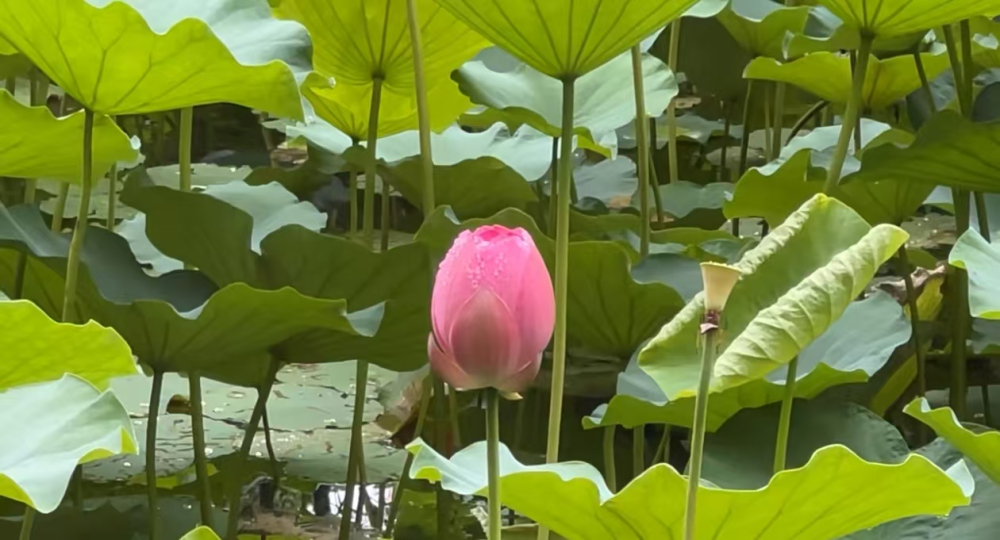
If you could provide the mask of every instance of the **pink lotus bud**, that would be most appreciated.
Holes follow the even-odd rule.
[[[431,367],[442,379],[457,389],[468,390],[491,387],[507,392],[517,392],[524,389],[537,375],[542,352],[550,340],[554,328],[555,308],[553,289],[546,266],[531,237],[525,230],[491,225],[461,233],[440,265],[433,291],[431,311],[433,329],[428,345]]]

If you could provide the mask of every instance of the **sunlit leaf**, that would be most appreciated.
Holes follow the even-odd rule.
[[[968,504],[972,485],[960,485],[923,456],[912,455],[898,465],[867,463],[844,446],[827,446],[816,452],[805,466],[777,474],[766,487],[752,491],[728,490],[704,485],[699,488],[696,539],[765,536],[769,539],[829,540],[892,520],[920,514],[945,515],[954,507]],[[668,465],[655,465],[613,496],[597,469],[581,461],[528,467],[517,462],[504,445],[500,453],[500,494],[505,505],[570,540],[609,539],[640,540],[681,537],[687,480]],[[475,443],[446,460],[419,440],[408,447],[415,456],[412,477],[441,483],[444,489],[464,495],[487,494],[486,443]],[[801,494],[809,493],[808,504],[801,504]]]
[[[916,418],[933,429],[937,434],[945,439],[971,460],[996,483],[1000,483],[1000,432],[989,430],[974,432],[962,426],[951,409],[946,407],[932,409],[926,398],[918,398],[908,404],[904,410],[907,414]]]
[[[907,239],[908,235],[896,226],[882,225],[873,228],[852,210],[835,199],[818,194],[773,231],[735,265],[744,275],[733,291],[722,319],[723,336],[712,385],[714,392],[741,385],[762,377],[786,364],[839,318],[851,302],[866,286],[877,270]],[[700,327],[704,306],[700,294],[680,312],[641,352],[638,363],[660,386],[669,399],[693,395],[699,380],[700,354]]]
[[[817,52],[787,63],[781,63],[770,58],[757,58],[747,66],[743,76],[750,79],[786,82],[834,103],[843,104],[850,100],[852,83],[852,71],[850,58],[846,55],[826,52]],[[882,110],[921,87],[921,81],[913,57],[904,55],[882,60],[874,57],[870,59],[862,95],[862,105],[865,110]],[[935,54],[925,53],[921,55],[928,79],[932,80],[949,68],[948,55],[943,53]]]
[[[825,6],[815,6],[810,12],[809,20],[803,32],[787,36],[785,44],[785,53],[788,58],[797,58],[807,54],[821,51],[834,52],[859,49],[860,37],[858,30],[845,23]],[[874,51],[901,52],[910,50],[926,35],[926,29],[898,36],[876,36],[873,45]]]
[[[0,445],[0,495],[31,506],[42,513],[52,512],[60,505],[76,465],[123,453],[137,453],[137,446],[128,413],[111,392],[102,392],[84,380],[69,374],[50,382],[17,387],[0,392],[0,406],[4,412],[0,420],[0,429],[4,434],[5,444]]]
[[[900,36],[920,31],[924,31],[961,21],[975,16],[1000,12],[1000,1],[996,0],[819,0],[820,4],[828,8],[856,32],[882,37]]]
[[[779,59],[785,58],[783,47],[787,33],[799,33],[803,31],[809,16],[810,8],[805,6],[799,7],[787,7],[771,0],[735,0],[719,14],[719,19],[738,43],[755,57],[762,56]]]
[[[57,178],[64,182],[79,183],[82,174],[83,136],[84,112],[78,112],[63,118],[56,118],[47,107],[29,107],[22,105],[5,91],[0,90],[0,125],[5,126],[0,132],[0,176],[36,178],[41,177]],[[137,153],[126,134],[107,116],[99,115],[95,118],[93,146],[93,173],[95,177],[103,176],[115,162],[134,159]]]
[[[181,540],[219,540],[219,538],[211,528],[203,526],[195,529],[182,537]]]
[[[304,28],[292,22],[273,20],[265,0],[226,0],[207,2],[196,0],[174,0],[166,3],[155,0],[41,0],[30,2],[3,0],[0,4],[0,33],[64,90],[93,111],[111,115],[153,112],[218,102],[231,102],[285,116],[301,117],[302,113],[293,68],[308,63],[309,37]]]

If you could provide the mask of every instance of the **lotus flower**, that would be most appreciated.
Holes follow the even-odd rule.
[[[492,225],[461,233],[440,265],[433,291],[431,310],[433,331],[429,338],[429,356],[432,369],[446,382],[458,390],[469,390],[492,387],[504,392],[517,392],[524,389],[537,375],[542,352],[550,340],[554,328],[555,304],[552,284],[546,266],[531,237],[525,230]]]

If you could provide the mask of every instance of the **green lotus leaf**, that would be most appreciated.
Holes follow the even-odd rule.
[[[969,121],[956,112],[945,110],[935,115],[922,126],[913,144],[903,148],[892,145],[884,145],[866,152],[859,172],[853,177],[853,181],[876,181],[891,177],[905,178],[910,181],[927,183],[991,193],[1000,192],[1000,183],[996,180],[1000,166],[1000,148],[994,141],[1000,140],[1000,123],[980,124]]]
[[[302,93],[312,105],[318,116],[351,138],[361,141],[367,138],[373,88],[371,83],[356,85],[341,82],[335,83],[315,72],[309,74],[302,86]],[[415,94],[403,94],[387,88],[381,93],[378,124],[379,136],[383,137],[418,128]],[[446,79],[431,87],[427,96],[432,130],[438,131],[448,126],[463,113],[472,107],[471,102],[460,91],[454,82]]]
[[[0,133],[0,176],[36,178],[41,177],[57,178],[65,182],[79,183],[82,170],[84,113],[80,112],[61,118],[56,118],[47,107],[29,107],[21,104],[6,91],[0,90],[0,123],[5,127]],[[115,162],[134,159],[137,154],[128,136],[107,116],[99,115],[94,119],[93,174],[97,177],[103,176]]]
[[[474,117],[480,125],[490,125],[501,121],[515,127],[527,124],[552,137],[561,136],[562,100],[562,83],[524,64],[511,72],[494,72],[478,60],[462,65],[453,76],[458,81],[461,91],[475,103],[488,108]],[[632,122],[635,117],[635,100],[630,56],[626,54],[617,57],[577,80],[575,84],[574,131],[578,136],[579,145],[612,157],[617,151],[617,135],[615,130]],[[647,113],[653,117],[660,116],[678,92],[677,82],[674,75],[662,61],[650,55],[643,55],[643,71]],[[664,5],[674,5],[688,0],[672,0]]]
[[[1000,249],[983,238],[978,231],[970,229],[959,238],[949,256],[949,263],[954,266],[966,269],[969,277],[969,312],[975,317],[991,320],[1000,320],[1000,277],[996,274],[1000,265]]]
[[[91,321],[83,325],[56,323],[39,308],[29,301],[2,301],[0,305],[0,347],[4,352],[3,368],[0,372],[0,391],[17,386],[58,379],[64,374],[70,373],[90,383],[100,390],[107,389],[110,378],[135,374],[137,370],[128,345],[116,332]]]
[[[0,496],[24,503],[43,513],[49,513],[59,507],[77,464],[90,462],[117,454],[138,452],[130,418],[126,410],[110,391],[102,392],[83,379],[67,374],[58,380],[8,389],[0,393],[0,406],[5,412],[0,422],[6,440],[17,444],[5,444],[0,454]]]
[[[783,47],[787,32],[800,33],[804,31],[809,16],[810,8],[806,6],[798,7],[787,7],[771,0],[735,0],[719,14],[719,20],[742,47],[756,57],[766,57],[780,59],[785,57]]]
[[[743,75],[749,79],[775,81],[789,83],[831,102],[845,104],[851,96],[852,74],[850,59],[847,55],[825,52],[817,52],[787,63],[782,63],[770,58],[758,58],[749,63]],[[882,110],[921,87],[921,82],[913,57],[904,55],[884,60],[872,57],[869,62],[862,97],[862,105],[865,110]],[[925,53],[921,56],[928,78],[932,80],[949,68],[949,60],[945,53],[934,54]]]
[[[611,160],[606,159],[596,163],[585,161],[574,166],[572,181],[575,183],[581,206],[587,204],[589,200],[597,202],[606,207],[621,206],[623,202],[630,201],[638,186],[638,181],[636,165],[631,159],[620,158]],[[550,194],[551,182],[546,182],[544,188],[545,194]]]
[[[557,79],[585,75],[619,55],[696,4],[696,0],[670,0],[638,3],[622,0],[576,3],[572,0],[558,0],[540,4],[533,0],[511,0],[504,2],[468,2],[464,0],[437,0],[440,4],[459,19],[491,41],[538,71]]]
[[[426,338],[430,330],[429,312],[431,264],[425,248],[417,244],[403,245],[378,254],[350,240],[321,234],[296,224],[282,226],[260,239],[259,252],[254,250],[256,239],[266,227],[259,214],[254,215],[206,193],[188,193],[146,183],[137,174],[129,182],[123,195],[125,201],[146,215],[146,234],[154,246],[165,255],[198,268],[220,286],[243,282],[257,289],[272,290],[288,287],[307,297],[345,302],[355,319],[351,326],[379,329],[372,337],[322,329],[300,333],[281,344],[283,362],[316,363],[363,359],[393,370],[417,369],[426,361]]]
[[[762,217],[773,226],[780,224],[804,202],[822,192],[840,130],[839,126],[817,128],[807,135],[795,137],[783,148],[778,159],[764,166],[751,169],[737,183],[731,199],[723,206],[727,218]],[[924,202],[933,189],[933,185],[914,182],[905,177],[895,175],[876,182],[852,181],[852,174],[861,168],[861,163],[855,156],[848,156],[844,165],[845,181],[837,187],[836,196],[872,224],[886,223],[897,224],[907,220]],[[861,138],[863,151],[877,146],[889,137],[898,136],[885,124],[867,119],[861,119]]]
[[[987,17],[975,17],[970,20],[970,29],[973,34],[972,50],[974,63],[981,69],[988,69],[1000,67],[1000,42],[997,37],[1000,33],[1000,25]]]
[[[664,212],[674,218],[670,226],[677,227],[688,227],[695,226],[707,229],[717,229],[726,222],[722,211],[733,190],[733,185],[727,182],[719,182],[702,185],[684,181],[676,181],[668,184],[659,186]],[[634,194],[632,202],[633,206],[638,209],[640,205],[638,194]],[[648,197],[652,203],[654,197]]]
[[[358,0],[273,0],[275,16],[298,21],[305,26],[313,38],[313,67],[323,75],[334,77],[338,82],[356,86],[369,85],[375,77],[381,77],[390,90],[409,97],[415,91],[414,64],[408,25],[406,2]],[[450,73],[488,44],[483,38],[460,22],[433,0],[415,0],[422,39],[422,55],[429,88],[446,79]]]
[[[750,491],[729,490],[706,485],[700,486],[696,533],[697,539],[759,537],[771,539],[829,540],[896,519],[922,514],[947,515],[954,507],[968,504],[970,493],[927,459],[913,454],[901,463],[889,465],[866,462],[842,445],[820,448],[803,467],[778,473],[764,488]],[[500,491],[503,504],[570,540],[603,539],[607,538],[645,540],[681,537],[687,480],[667,464],[654,465],[616,494],[611,493],[597,469],[581,461],[528,467],[517,462],[504,445],[500,452]],[[448,461],[418,439],[407,447],[415,457],[411,477],[440,483],[444,489],[465,495],[483,495],[487,492],[486,443],[476,443],[460,451]],[[809,493],[809,504],[795,503],[803,493]]]
[[[1000,13],[1000,0],[953,0],[949,1],[931,0],[819,0],[819,4],[828,8],[848,26],[859,33],[882,37],[902,36],[951,24],[980,15]]]
[[[31,71],[34,66],[26,57],[20,54],[8,44],[0,44],[0,79],[5,79],[9,77],[14,77],[23,76]]]
[[[817,194],[734,265],[744,274],[733,290],[722,318],[723,336],[713,378],[712,391],[716,392],[761,378],[786,364],[834,323],[867,285],[881,265],[902,246],[908,236],[903,230],[891,225],[870,226],[856,213],[840,201]],[[699,329],[704,308],[700,294],[682,310],[640,353],[639,364],[660,386],[669,399],[694,395],[700,372]]]
[[[940,436],[950,443],[972,461],[996,483],[1000,483],[1000,432],[991,430],[976,432],[969,430],[960,423],[952,410],[946,407],[932,409],[925,398],[918,398],[908,404],[903,411],[931,427]]]
[[[203,526],[193,530],[180,539],[183,540],[219,540],[219,538],[211,528]]]
[[[809,20],[803,32],[786,36],[785,53],[786,58],[797,58],[813,52],[838,52],[846,50],[857,50],[860,46],[860,36],[858,30],[845,23],[825,6],[814,6],[810,13]],[[911,33],[892,37],[876,36],[873,45],[873,50],[881,52],[902,52],[911,50],[926,35],[926,29]]]
[[[165,3],[157,0],[42,0],[27,3],[16,0],[0,1],[0,34],[68,93],[90,110],[108,115],[149,113],[218,102],[230,102],[288,117],[302,117],[300,97],[292,67],[308,63],[309,37],[304,28],[293,22],[273,20],[264,0],[227,0],[221,1],[177,0]]]
[[[833,386],[865,382],[887,362],[896,348],[909,340],[911,329],[899,304],[887,294],[879,293],[865,300],[853,302],[845,311],[844,316],[831,325],[824,333],[800,353],[794,396],[803,399],[812,399]],[[654,380],[642,370],[633,358],[618,379],[617,392],[607,405],[603,405],[582,420],[585,428],[613,425],[622,425],[629,428],[648,423],[666,424],[691,427],[694,411],[694,397],[685,397],[670,402]],[[748,383],[711,394],[706,427],[712,433],[741,410],[759,407],[781,401],[784,395],[788,367],[783,367]]]
[[[615,242],[571,242],[569,249],[569,264],[574,270],[569,277],[567,337],[570,349],[626,361],[635,349],[676,313],[684,302],[676,290],[661,282],[639,282],[629,273],[637,255],[632,249]],[[542,233],[531,217],[518,210],[506,210],[486,219],[476,219],[459,222],[448,209],[441,208],[429,217],[416,236],[418,242],[425,243],[434,254],[443,255],[459,232],[486,224],[500,224],[509,227],[522,227],[530,233],[550,270],[554,267],[555,243]]]

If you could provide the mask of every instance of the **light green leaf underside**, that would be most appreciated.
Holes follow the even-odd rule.
[[[305,29],[294,23],[272,20],[266,1],[229,0],[212,2],[193,0],[174,0],[165,3],[154,0],[40,0],[36,1],[0,0],[0,33],[61,87],[89,109],[109,115],[155,112],[218,102],[231,102],[283,116],[301,118],[302,110],[293,71],[286,62],[300,61],[310,42]]]
[[[814,52],[838,52],[848,50],[857,50],[860,46],[860,36],[858,30],[845,23],[825,7],[818,6],[811,9],[809,22],[806,26],[804,32],[787,36],[785,44],[785,53],[787,58],[798,58]],[[876,36],[873,45],[873,50],[879,52],[892,52],[901,53],[912,49],[923,37],[926,31],[918,31],[913,33],[888,37]]]
[[[622,53],[693,6],[697,0],[663,0],[655,2],[637,2],[630,0],[552,0],[544,2],[533,0],[507,0],[503,2],[474,2],[467,0],[438,0],[441,5],[489,40],[526,63],[536,70],[555,78],[583,76]]]
[[[852,71],[850,58],[846,55],[827,52],[817,52],[784,64],[770,58],[757,58],[748,65],[744,73],[745,78],[789,83],[833,103],[844,104],[851,98]],[[913,57],[904,55],[884,60],[870,58],[862,96],[863,108],[867,110],[882,110],[921,87],[921,81]],[[947,54],[925,54],[921,55],[928,79],[932,80],[950,67]]]
[[[820,4],[827,7],[850,27],[880,37],[900,36],[943,26],[979,15],[994,14],[1000,12],[1000,0],[819,0]]]
[[[896,226],[882,225],[872,228],[852,210],[837,200],[817,194],[734,265],[743,272],[743,277],[733,290],[722,318],[723,337],[711,388],[716,392],[760,378],[788,362],[839,318],[850,303],[865,287],[878,269],[905,241],[908,235]],[[639,364],[660,386],[669,399],[693,395],[699,378],[699,328],[704,308],[700,294],[680,312],[640,353]]]
[[[298,21],[309,30],[313,41],[313,62],[316,70],[341,82],[356,86],[370,84],[375,76],[381,76],[391,91],[410,96],[415,90],[413,57],[407,15],[407,1],[339,0],[272,0],[276,16]],[[482,37],[457,20],[434,0],[414,0],[422,37],[422,57],[428,88],[432,88],[488,44]]]
[[[914,454],[898,465],[867,463],[843,446],[828,446],[818,451],[804,467],[779,473],[766,487],[755,491],[739,491],[700,486],[696,531],[696,539],[765,537],[769,540],[829,540],[899,518],[923,514],[946,515],[953,507],[969,503],[968,495],[950,477],[925,458]],[[613,496],[596,469],[586,463],[574,462],[525,467],[516,461],[504,445],[499,459],[502,503],[570,540],[649,540],[681,537],[687,480],[668,465],[655,465]],[[485,443],[476,443],[447,460],[418,440],[407,448],[416,455],[412,477],[442,483],[443,488],[464,495],[487,494]],[[802,494],[809,494],[808,504],[802,504]]]
[[[932,409],[926,399],[920,398],[909,403],[904,410],[907,414],[916,418],[933,429],[938,435],[945,439],[972,461],[995,482],[1000,484],[1000,432],[989,430],[976,433],[962,426],[951,409],[946,407]]]
[[[949,262],[954,266],[967,269],[969,278],[969,308],[972,315],[983,319],[1000,320],[1000,249],[986,241],[977,230],[970,229],[959,238],[949,256]]]
[[[514,127],[527,124],[550,136],[561,136],[563,83],[525,65],[511,72],[494,72],[480,62],[468,62],[454,74],[462,92],[475,103],[490,108],[471,117],[478,123],[491,125],[500,120]],[[574,88],[574,131],[583,138],[578,143],[605,154],[616,151],[618,139],[615,130],[632,122],[635,117],[635,104],[632,67],[630,55],[626,54],[617,57],[592,72],[577,79]],[[644,87],[647,113],[652,117],[660,116],[678,92],[676,77],[663,62],[650,55],[643,55]]]
[[[0,429],[4,434],[5,444],[0,445],[0,495],[30,505],[42,513],[49,513],[55,510],[62,500],[76,465],[123,453],[137,453],[137,446],[128,413],[111,392],[101,392],[84,380],[70,374],[58,380],[10,389],[0,393],[0,407],[5,412],[0,418]]]
[[[718,19],[726,28],[739,45],[756,57],[762,56],[778,59],[784,59],[784,42],[788,33],[801,33],[804,29],[810,13],[810,7],[786,7],[770,0],[734,0],[731,4],[719,14]]]
[[[85,380],[99,389],[106,389],[111,378],[136,374],[137,370],[127,343],[114,331],[91,321],[83,325],[56,323],[34,304],[28,301],[0,301],[0,348],[3,352],[3,361],[0,365],[0,391],[17,386],[59,379],[68,372]]]
[[[47,107],[28,107],[21,104],[4,90],[0,90],[0,124],[3,128],[0,132],[0,176],[31,178],[50,177],[79,185],[82,174],[83,136],[84,112],[80,112],[61,118],[56,118]],[[106,116],[98,114],[95,118],[93,140],[93,178],[101,178],[115,162],[133,160],[137,154],[128,137]]]
[[[897,302],[887,294],[880,293],[865,300],[853,303],[845,310],[845,314],[800,353],[794,396],[803,399],[812,399],[827,389],[838,385],[864,382],[884,365],[896,348],[909,340],[910,326]],[[606,406],[602,405],[592,415],[582,419],[585,428],[609,425],[622,425],[628,428],[643,424],[666,424],[690,427],[693,419],[694,397],[686,397],[670,402],[654,381],[633,360],[619,377],[617,393]],[[780,401],[784,397],[787,367],[782,367],[762,378],[712,394],[709,404],[707,431],[715,431],[740,410],[759,407]]]
[[[183,540],[219,540],[219,537],[215,534],[213,530],[208,527],[202,526],[190,532],[180,539]]]
[[[876,181],[892,177],[904,178],[910,181],[934,184],[986,192],[1000,192],[1000,143],[1000,123],[976,124],[968,121],[957,112],[946,110],[935,115],[922,126],[913,144],[905,148],[900,148],[893,145],[884,145],[865,153],[860,170],[852,181]]]

